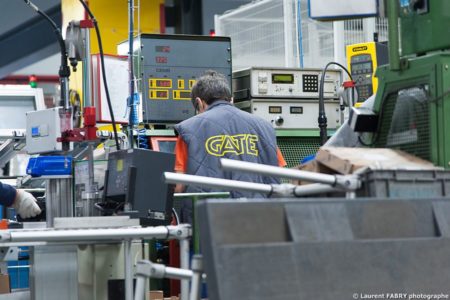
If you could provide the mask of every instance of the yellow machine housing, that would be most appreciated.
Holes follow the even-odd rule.
[[[117,45],[121,42],[128,39],[128,5],[126,1],[96,0],[92,0],[87,2],[98,22],[101,35],[104,53],[117,55]],[[161,14],[164,12],[164,0],[154,0],[150,1],[140,1],[140,31],[148,33],[159,33],[165,30],[164,15]],[[87,14],[78,0],[62,0],[61,2],[63,17],[63,33],[71,20],[82,20],[86,18]],[[72,74],[70,80],[70,88],[78,91],[83,99],[82,82],[81,61],[79,67],[80,71]],[[91,54],[99,53],[99,49],[95,30],[91,29],[90,36]],[[136,6],[135,21],[135,30],[137,35],[138,8]]]
[[[354,81],[355,81],[358,94],[357,102],[363,102],[372,95],[376,93],[378,85],[378,80],[375,76],[375,72],[378,66],[383,65],[388,63],[388,48],[387,44],[374,42],[367,42],[358,44],[348,45],[346,48],[347,65]]]

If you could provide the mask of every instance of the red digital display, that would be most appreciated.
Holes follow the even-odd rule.
[[[156,97],[159,98],[168,98],[168,91],[156,91]]]
[[[155,57],[156,63],[164,63],[164,64],[168,62],[168,61],[167,57],[159,56],[157,56]]]
[[[155,84],[157,88],[158,87],[166,87],[170,88],[171,86],[171,80],[156,80]]]
[[[155,51],[158,52],[166,53],[170,53],[170,46],[155,46]]]

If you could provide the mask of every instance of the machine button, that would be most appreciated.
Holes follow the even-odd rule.
[[[268,77],[266,72],[260,72],[258,75],[258,81],[261,82],[267,82],[267,79]]]
[[[275,123],[277,126],[282,126],[284,122],[284,120],[282,116],[278,116],[277,118],[276,116]]]
[[[268,85],[266,84],[261,84],[261,82],[258,86],[258,92],[262,94],[266,94],[268,91]]]

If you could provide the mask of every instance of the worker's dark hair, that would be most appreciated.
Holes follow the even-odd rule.
[[[198,97],[204,101],[209,105],[218,100],[222,100],[231,101],[231,91],[228,82],[227,78],[222,74],[212,70],[207,70],[202,76],[198,78],[191,91],[191,98],[195,106],[195,99]]]

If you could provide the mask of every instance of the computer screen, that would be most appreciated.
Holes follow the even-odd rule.
[[[35,99],[33,96],[0,96],[0,111],[2,116],[0,119],[0,129],[17,128],[26,128],[26,120],[25,116],[26,112],[36,110]]]
[[[169,153],[174,153],[175,151],[175,147],[177,138],[175,137],[151,137],[151,141],[152,149],[155,151],[157,151]]]
[[[0,112],[2,116],[0,119],[0,135],[10,135],[13,130],[26,130],[26,113],[30,111],[40,110],[45,108],[43,90],[39,88],[32,88],[28,86],[12,85],[0,85]]]

